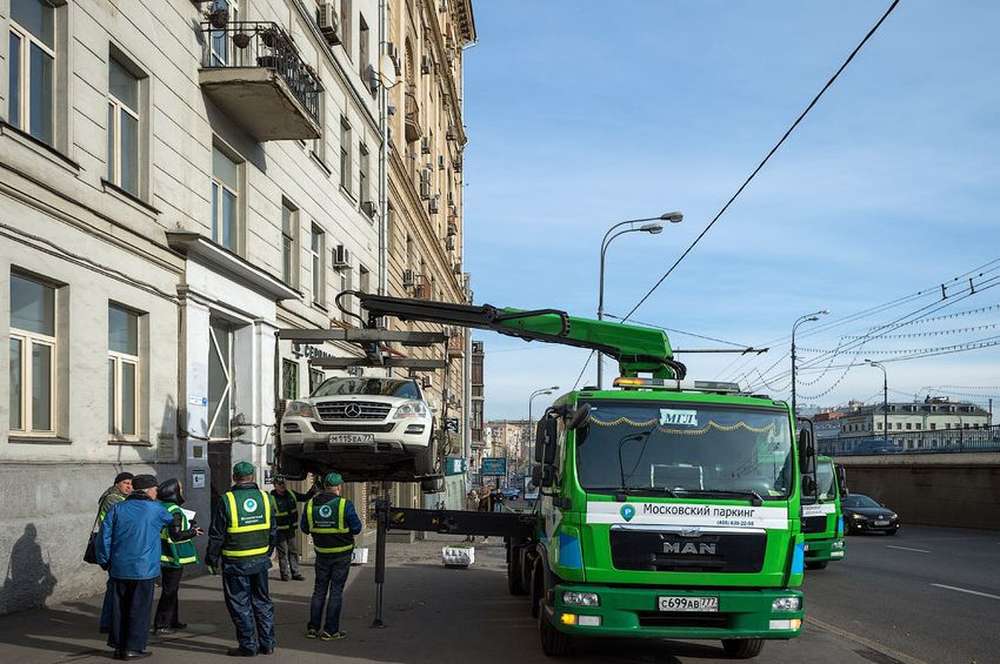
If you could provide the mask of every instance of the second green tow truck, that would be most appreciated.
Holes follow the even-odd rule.
[[[845,525],[841,507],[841,494],[845,488],[843,480],[842,469],[837,468],[830,457],[819,455],[816,459],[816,495],[804,495],[802,502],[802,529],[805,540],[805,564],[808,569],[825,569],[829,562],[843,560],[846,554],[845,537]]]

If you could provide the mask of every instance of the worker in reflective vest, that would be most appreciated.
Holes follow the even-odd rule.
[[[198,554],[190,534],[201,535],[203,531],[190,522],[181,506],[185,501],[181,481],[172,478],[160,483],[158,491],[158,499],[170,513],[180,515],[182,533],[180,539],[175,539],[170,536],[169,528],[164,528],[161,532],[161,593],[154,619],[154,632],[160,635],[173,633],[176,629],[184,629],[187,625],[179,621],[179,607],[178,594],[184,566],[198,563]]]
[[[340,628],[343,591],[348,575],[354,547],[354,536],[361,532],[362,524],[351,501],[341,496],[343,481],[341,474],[330,472],[322,478],[322,492],[310,499],[305,506],[301,522],[303,532],[312,536],[316,554],[314,591],[311,601],[307,638],[318,638],[328,641],[343,639],[347,636]]]
[[[281,581],[296,580],[304,580],[299,568],[299,558],[295,538],[298,526],[298,517],[297,502],[307,502],[315,493],[315,487],[305,494],[299,493],[292,489],[287,488],[285,480],[282,476],[278,475],[273,478],[274,488],[271,493],[275,500],[278,535],[276,545],[276,551],[279,564]]]
[[[254,481],[255,467],[247,462],[238,462],[233,469],[234,486],[222,496],[214,513],[210,530],[206,562],[212,574],[217,574],[221,563],[225,601],[236,630],[239,646],[228,651],[227,655],[250,657],[259,654],[271,654],[276,646],[273,609],[268,586],[268,572],[277,535],[276,507],[272,497],[259,489]]]

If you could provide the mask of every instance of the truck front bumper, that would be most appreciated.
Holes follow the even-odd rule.
[[[846,550],[845,543],[843,538],[835,538],[833,539],[806,540],[805,545],[805,559],[806,563],[813,562],[838,561],[844,558]]]
[[[557,584],[551,597],[546,598],[543,608],[550,623],[559,631],[577,636],[644,638],[723,639],[790,639],[799,635],[804,614],[802,591],[790,589],[728,590],[715,588],[693,589],[617,587],[580,584]],[[658,599],[665,596],[718,597],[718,612],[671,612],[658,610]],[[563,602],[564,592],[597,593],[600,606],[592,607],[571,606]],[[778,598],[796,597],[799,601],[799,611],[773,610],[773,602]],[[577,616],[572,620],[563,614]]]

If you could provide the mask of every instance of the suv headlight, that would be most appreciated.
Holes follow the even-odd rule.
[[[397,420],[410,418],[425,417],[429,414],[427,407],[422,401],[412,400],[404,403],[397,407],[395,414],[393,418]]]
[[[310,403],[302,401],[291,401],[286,405],[285,416],[291,416],[317,419],[315,411],[313,407]]]

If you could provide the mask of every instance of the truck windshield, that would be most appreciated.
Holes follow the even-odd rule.
[[[831,461],[818,461],[816,470],[817,474],[817,490],[820,501],[827,501],[835,499],[836,495],[835,475],[833,465]]]
[[[420,391],[412,381],[402,380],[371,378],[341,378],[330,378],[319,386],[312,395],[312,397],[355,395],[389,396],[417,400],[421,399]]]
[[[577,472],[581,486],[591,490],[616,490],[661,491],[671,495],[708,497],[730,493],[757,494],[764,499],[779,500],[788,496],[792,474],[791,436],[787,412],[777,409],[744,408],[685,403],[623,403],[591,402],[590,418],[576,433]]]

